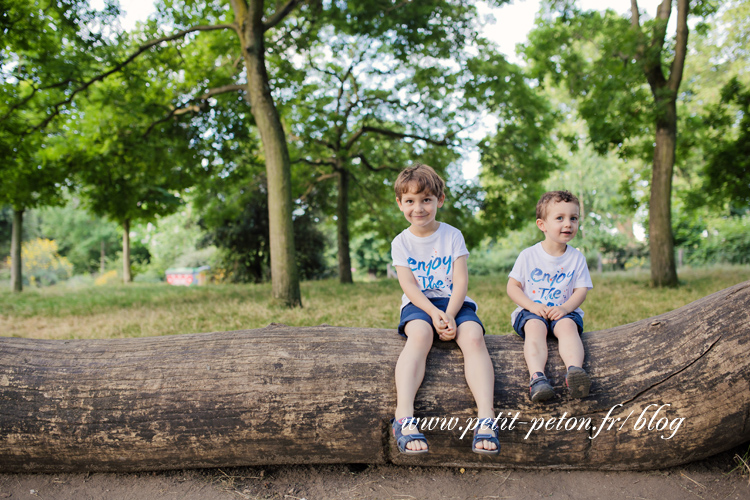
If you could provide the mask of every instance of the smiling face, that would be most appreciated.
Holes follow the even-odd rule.
[[[437,230],[439,224],[435,219],[438,208],[443,207],[444,196],[438,197],[426,191],[416,192],[411,189],[402,194],[400,199],[397,198],[399,209],[403,212],[406,219],[411,225],[410,229],[412,233],[418,236],[425,236],[430,234]]]
[[[560,247],[565,247],[575,236],[579,227],[579,216],[580,210],[578,204],[573,202],[568,202],[560,201],[558,202],[551,202],[546,208],[546,215],[544,219],[537,219],[536,223],[540,230],[544,232],[546,241]]]

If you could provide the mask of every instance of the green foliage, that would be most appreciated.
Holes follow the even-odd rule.
[[[353,262],[355,267],[364,271],[371,275],[382,277],[386,275],[387,266],[392,262],[389,249],[374,231],[366,232],[357,231],[356,236],[352,239],[353,253]]]
[[[493,237],[500,237],[508,231],[517,229],[530,220],[527,215],[529,206],[533,206],[544,191],[542,185],[552,172],[561,167],[562,161],[557,155],[552,133],[557,117],[546,99],[539,90],[533,88],[520,68],[507,62],[504,57],[488,46],[480,50],[481,56],[470,59],[468,65],[473,77],[466,85],[466,93],[468,100],[480,109],[485,109],[497,122],[496,130],[479,143],[481,161],[480,180],[484,193],[481,204],[481,214],[483,221],[491,227]]]
[[[4,260],[10,253],[10,249],[12,233],[13,212],[10,207],[0,207],[0,260]]]
[[[142,73],[129,72],[121,76],[112,77],[96,87],[80,106],[81,111],[72,117],[75,129],[65,141],[56,145],[55,153],[68,158],[78,165],[77,179],[81,185],[80,191],[87,205],[93,211],[121,224],[127,221],[152,221],[157,216],[172,213],[181,205],[180,191],[194,184],[194,172],[201,166],[191,145],[192,132],[188,125],[174,119],[163,120],[168,114],[169,95],[158,78]]]
[[[327,8],[326,15],[337,29],[348,34],[362,33],[387,43],[387,50],[400,59],[406,59],[411,56],[422,57],[449,58],[466,46],[475,38],[478,30],[476,23],[477,16],[476,7],[473,3],[453,0],[436,0],[429,2],[393,2],[389,0],[378,0],[362,1],[353,0],[347,1],[324,3]],[[490,0],[489,4],[498,6],[506,3],[510,0]]]
[[[44,150],[52,139],[64,131],[54,119],[68,109],[67,104],[76,90],[108,57],[110,40],[109,36],[109,24],[117,13],[117,7],[109,3],[102,13],[91,9],[86,1],[78,0],[45,1],[9,0],[5,2],[0,17],[0,28],[3,35],[0,41],[0,152],[5,160],[0,166],[0,205],[11,205],[17,210],[61,203],[61,187],[69,181],[69,165],[48,157]]]
[[[37,238],[22,244],[21,252],[23,267],[22,274],[26,284],[40,286],[48,286],[71,277],[73,266],[66,258],[59,255],[56,242],[46,239]],[[8,258],[7,266],[10,267],[10,258]]]
[[[72,265],[75,273],[93,273],[100,269],[102,249],[107,260],[111,261],[115,259],[121,246],[121,236],[116,225],[101,218],[93,215],[82,207],[79,200],[71,197],[66,205],[59,207],[50,207],[41,210],[39,214],[40,220],[40,231],[47,237],[56,241],[60,254],[66,257]]]
[[[147,272],[153,276],[163,279],[168,268],[177,267],[200,267],[206,265],[214,267],[213,256],[216,249],[212,247],[199,249],[198,247],[203,237],[203,232],[198,222],[199,216],[193,208],[192,204],[188,203],[183,210],[167,216],[158,218],[155,223],[147,225],[143,239],[144,243],[149,250],[150,258]]]
[[[655,112],[650,91],[644,83],[643,70],[635,55],[642,36],[648,36],[653,20],[646,23],[643,33],[631,29],[629,20],[612,12],[582,11],[570,4],[566,10],[547,10],[529,35],[529,40],[524,49],[524,55],[530,63],[531,76],[543,85],[547,83],[567,88],[571,96],[579,101],[579,112],[588,125],[588,137],[597,153],[604,154],[614,146],[622,157],[639,157],[647,161],[651,150],[639,141],[652,134]]]
[[[683,246],[686,250],[686,263],[697,266],[704,266],[718,263],[741,264],[750,263],[750,217],[746,214],[742,216],[728,217],[712,217],[702,221],[701,225],[697,224],[691,228],[693,237]]]
[[[490,275],[501,276],[507,276],[512,269],[518,256],[519,252],[515,249],[501,248],[497,248],[489,241],[487,245],[471,253],[470,260],[470,269],[471,275],[478,276],[486,276]]]
[[[708,121],[717,129],[713,142],[707,146],[707,160],[703,173],[704,182],[700,192],[707,202],[721,206],[728,202],[735,208],[743,209],[750,208],[750,87],[746,88],[734,77],[722,88],[720,104],[711,110]],[[730,132],[730,128],[737,130],[736,135]],[[733,109],[732,104],[737,105]]]
[[[220,172],[198,187],[194,194],[194,207],[201,215],[198,223],[205,232],[199,244],[204,246],[213,245],[218,249],[217,262],[219,269],[214,269],[215,274],[223,275],[225,280],[237,283],[266,281],[269,277],[270,256],[268,210],[265,179],[260,165],[253,163],[249,155],[242,159],[242,163],[227,163],[227,169]],[[300,274],[305,279],[320,278],[328,273],[325,263],[326,238],[316,227],[318,220],[311,211],[300,208],[294,221],[295,246],[297,262]]]

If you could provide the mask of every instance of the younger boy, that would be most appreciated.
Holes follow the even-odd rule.
[[[593,287],[585,258],[580,252],[568,244],[578,232],[580,206],[578,198],[567,191],[554,191],[543,194],[536,207],[536,224],[546,237],[543,241],[521,252],[509,276],[506,292],[518,306],[512,314],[511,321],[516,332],[524,341],[524,354],[530,375],[530,396],[532,401],[539,402],[552,398],[555,392],[544,373],[547,357],[547,336],[550,332],[558,339],[560,355],[567,368],[566,383],[572,398],[582,398],[589,394],[590,378],[582,368],[584,351],[580,336],[583,330],[583,312],[579,307],[585,300],[588,290]]]
[[[468,281],[467,258],[468,253],[462,234],[458,229],[435,220],[438,208],[442,207],[445,197],[443,179],[430,167],[419,163],[400,172],[394,187],[398,205],[410,225],[392,241],[392,259],[403,292],[400,322],[397,332],[406,338],[406,344],[397,362],[395,373],[397,393],[397,405],[392,427],[400,452],[408,454],[428,453],[427,439],[418,430],[417,421],[414,417],[414,400],[425,374],[426,360],[435,336],[443,342],[455,339],[464,356],[465,376],[478,408],[479,421],[474,430],[472,449],[476,453],[497,454],[500,447],[494,417],[494,369],[484,341],[484,327],[476,314],[477,304],[466,296]]]

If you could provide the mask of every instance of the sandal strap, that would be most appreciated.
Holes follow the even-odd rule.
[[[478,429],[483,426],[489,428],[494,431],[498,431],[498,427],[494,419],[488,417],[483,419],[479,420],[475,428],[476,429]]]
[[[499,435],[499,429],[493,418],[485,418],[480,420],[479,420],[474,430],[474,434],[472,442],[472,450],[478,453],[495,454],[499,453],[500,449]],[[476,446],[481,441],[488,441],[496,445],[495,450],[486,450],[480,451]],[[492,430],[496,434],[480,434],[479,431],[482,426],[486,427]]]
[[[529,387],[534,387],[536,384],[544,382],[548,382],[548,380],[546,376],[543,375],[536,378],[535,378],[530,382]]]
[[[409,442],[416,441],[421,441],[429,445],[424,434],[417,432],[409,434],[402,434],[402,430],[405,425],[410,425],[419,420],[414,417],[404,417],[398,420],[394,419],[392,421],[392,426],[397,445],[400,451],[403,452],[407,451],[406,446]],[[425,453],[427,450],[423,450]]]

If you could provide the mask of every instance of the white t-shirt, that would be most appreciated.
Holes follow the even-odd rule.
[[[441,222],[437,230],[432,234],[426,237],[419,237],[415,235],[407,228],[392,241],[392,254],[393,266],[408,267],[412,272],[418,285],[427,298],[451,297],[453,285],[453,262],[460,257],[469,255],[462,233],[457,229],[445,223]],[[410,302],[405,293],[402,297],[402,309]],[[465,301],[474,302],[466,296]]]
[[[509,275],[520,283],[525,295],[533,301],[550,306],[560,306],[568,300],[576,288],[593,288],[585,257],[579,251],[568,244],[564,254],[558,257],[553,256],[547,253],[540,242],[522,251]],[[520,306],[512,313],[511,324],[513,325],[519,312],[523,310]],[[583,317],[583,311],[578,307],[575,311]]]

